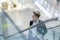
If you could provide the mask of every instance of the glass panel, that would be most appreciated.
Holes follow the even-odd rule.
[[[19,31],[13,26],[15,25],[11,24],[11,22],[7,19],[6,18],[8,25],[8,35],[11,35],[17,32]],[[13,31],[12,32],[12,30],[13,30]]]
[[[59,40],[59,35],[60,31],[58,30],[60,30],[60,26],[56,26],[56,28],[48,29],[48,33],[45,35],[45,39],[52,40]]]
[[[2,34],[2,27],[1,16],[0,19],[0,34]]]
[[[3,11],[0,18],[1,18],[1,21],[2,23],[0,24],[3,27],[1,28],[3,31],[2,32],[3,33],[2,37],[5,37],[3,38],[4,40],[17,40],[17,39],[20,40],[21,39],[21,40],[25,40],[25,38],[24,38],[25,36],[22,34],[21,33],[18,33],[19,34],[13,35],[15,33],[19,32],[20,30],[17,29],[17,26],[15,24],[13,24],[13,21],[9,18],[9,16],[6,15]],[[13,36],[11,36],[10,38],[8,38],[10,35],[13,35]],[[1,30],[0,31],[1,31]],[[1,33],[1,32],[0,32]],[[16,39],[15,39],[16,38]]]
[[[19,33],[17,34],[12,36],[7,39],[11,40],[26,40],[25,36],[20,33],[19,35]]]
[[[12,34],[18,32],[14,26],[15,25],[12,25],[10,21],[4,16],[6,15],[2,15],[1,17],[2,23],[2,28],[0,28],[4,31],[1,32],[5,33],[3,34],[8,33],[6,34],[7,36]],[[12,31],[13,30],[15,31]]]
[[[0,36],[0,40],[4,40],[2,36]]]

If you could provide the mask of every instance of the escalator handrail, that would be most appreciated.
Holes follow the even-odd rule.
[[[22,32],[23,32],[25,31],[20,31],[18,32],[13,34],[6,37],[7,38],[12,37],[12,36]],[[49,30],[53,28],[60,27],[60,25],[59,25],[46,29]]]

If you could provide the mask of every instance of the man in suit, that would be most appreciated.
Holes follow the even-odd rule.
[[[34,20],[31,20],[29,25],[32,27],[35,26],[37,27],[32,28],[30,31],[29,37],[30,35],[29,40],[44,40],[43,36],[47,33],[47,29],[44,23],[43,22],[44,21],[39,20],[40,15],[41,16],[39,11],[33,11],[33,14],[32,19]],[[39,36],[39,38],[35,35],[34,34],[38,34]],[[41,24],[42,23],[42,26]],[[33,32],[34,32],[35,33],[33,33]]]

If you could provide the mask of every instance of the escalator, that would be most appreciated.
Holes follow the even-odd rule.
[[[0,26],[1,27],[0,30],[2,30],[2,31],[0,31],[1,35],[0,35],[0,40],[28,40],[28,36],[29,35],[28,32],[31,29],[35,27],[31,27],[23,30],[20,30],[17,25],[14,23],[14,21],[12,21],[12,19],[6,14],[6,12],[3,11],[3,13],[1,14],[1,16],[0,16],[0,21],[2,22],[0,23],[1,26]],[[60,37],[59,37],[59,33],[60,33],[59,29],[60,30],[60,24],[59,23],[60,23],[60,21],[57,18],[54,18],[44,21],[44,22],[46,25],[50,24],[50,26],[51,28],[47,28],[48,29],[48,33],[44,37],[45,40],[59,40]],[[39,35],[35,33],[33,34],[36,35],[36,37],[39,39]],[[58,25],[51,25],[51,24],[54,24],[54,23],[57,24],[58,23]],[[25,35],[24,33],[26,33]],[[41,24],[42,25],[42,24]],[[51,26],[52,26],[52,27]],[[28,34],[28,35],[27,35]],[[31,35],[31,34],[30,35]]]

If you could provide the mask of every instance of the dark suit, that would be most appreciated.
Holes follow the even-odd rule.
[[[36,25],[37,26],[37,32],[38,32],[44,36],[47,33],[47,29],[44,23],[43,23],[43,21],[39,20],[38,24]],[[30,21],[30,26],[32,26],[33,25],[33,21]],[[41,24],[42,23],[42,25]],[[39,24],[39,25],[38,25]]]

